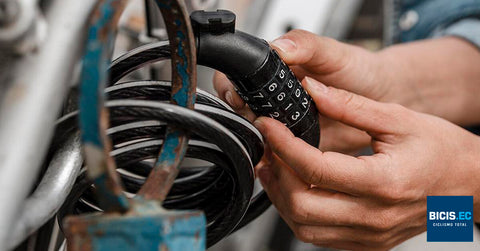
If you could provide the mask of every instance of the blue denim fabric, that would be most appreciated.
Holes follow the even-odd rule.
[[[480,47],[480,23],[474,20],[480,20],[480,0],[394,0],[396,11],[400,17],[409,11],[414,11],[418,16],[418,21],[409,30],[402,30],[398,27],[393,28],[395,31],[393,35],[395,42],[406,42],[415,40],[428,38],[441,35],[454,35],[465,39]],[[463,22],[466,18],[470,22]]]
[[[474,45],[480,50],[480,19],[470,18],[466,18],[468,19],[463,19],[452,24],[446,27],[442,27],[435,31],[432,37],[454,36],[462,38],[468,41]]]

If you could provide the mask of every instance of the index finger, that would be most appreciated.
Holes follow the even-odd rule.
[[[216,71],[213,78],[213,85],[218,95],[222,100],[226,102],[236,110],[242,109],[245,105],[245,103],[235,90],[234,86],[226,76],[226,75],[220,72]]]
[[[273,119],[264,117],[260,117],[255,121],[255,125],[261,132],[270,146],[271,150],[275,153],[286,163],[306,182],[320,187],[326,189],[330,189],[354,195],[365,194],[371,194],[378,190],[378,187],[385,182],[385,174],[373,161],[369,161],[372,157],[359,158],[334,152],[323,152],[300,139],[294,136],[290,130],[281,123]]]

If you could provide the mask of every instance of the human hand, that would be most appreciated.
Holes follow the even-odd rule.
[[[379,101],[401,104],[413,110],[428,113],[444,118],[457,124],[466,126],[480,123],[480,100],[478,96],[480,85],[478,86],[480,57],[478,49],[462,39],[451,37],[432,39],[392,46],[378,52],[370,52],[361,48],[343,43],[324,37],[320,37],[305,31],[293,30],[271,43],[285,62],[290,66],[300,80],[307,76],[311,77],[327,85],[342,89]],[[365,133],[336,121],[321,118],[322,138],[319,149],[348,153],[355,151],[369,144],[369,137]],[[255,117],[234,90],[232,85],[223,74],[217,73],[214,79],[214,85],[220,97],[229,103],[236,110],[252,121]]]
[[[379,67],[373,53],[357,47],[342,43],[326,37],[320,37],[307,31],[293,30],[270,44],[276,49],[279,54],[295,73],[300,80],[309,75],[327,84],[346,89],[366,95],[376,99],[380,98],[379,88],[380,84],[375,84],[379,79],[375,77],[375,73]],[[363,132],[331,120],[321,118],[322,138],[320,146],[322,150],[334,150],[344,152],[350,152],[369,144],[369,137]],[[233,86],[223,73],[216,72],[214,79],[214,86],[219,96],[228,103],[238,112],[251,120],[256,119],[254,115],[235,91]]]
[[[412,111],[396,104],[380,103],[352,93],[323,85],[315,80],[307,78],[302,82],[305,88],[313,98],[320,113],[325,116],[367,132],[371,137],[371,145],[375,153],[371,156],[354,157],[334,152],[323,152],[313,147],[296,137],[281,123],[269,118],[260,117],[254,123],[264,136],[272,152],[266,155],[267,161],[257,172],[265,190],[283,218],[300,240],[318,245],[344,249],[376,249],[383,250],[391,248],[409,238],[426,230],[426,195],[474,195],[474,214],[476,222],[480,221],[480,188],[477,183],[480,178],[480,163],[478,159],[480,151],[480,138],[461,128],[440,118]]]

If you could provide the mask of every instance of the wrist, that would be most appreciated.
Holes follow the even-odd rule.
[[[393,46],[377,52],[378,62],[381,74],[379,79],[383,84],[386,87],[380,100],[381,101],[391,103],[397,103],[415,111],[424,113],[433,114],[430,100],[434,97],[428,97],[434,93],[439,93],[429,91],[429,85],[423,85],[423,73],[404,54],[407,49],[408,51],[407,45],[399,45]]]
[[[378,84],[382,86],[379,90],[381,95],[378,100],[381,101],[391,103],[397,103],[402,105],[411,109],[417,107],[416,111],[421,108],[416,99],[412,98],[413,88],[410,81],[408,81],[409,77],[412,73],[410,67],[399,60],[396,50],[392,48],[387,48],[376,53],[376,57],[378,77]]]
[[[473,186],[473,194],[472,192],[474,203],[474,210],[473,214],[474,216],[474,220],[476,223],[480,223],[480,160],[479,162],[480,156],[480,137],[475,135],[475,136],[471,137],[473,138],[473,145],[474,145],[472,153],[471,152],[472,157],[470,163],[471,161],[471,170],[472,174],[470,178],[471,182],[473,183],[472,188]]]
[[[435,154],[438,156],[443,155],[443,158],[435,165],[429,165],[436,169],[442,165],[442,174],[441,178],[435,181],[436,187],[428,193],[429,195],[448,196],[473,196],[473,214],[475,223],[480,221],[480,137],[469,132],[459,127],[449,123],[454,130],[448,130],[437,136],[447,140],[438,139],[437,143],[443,146],[441,150]]]
[[[480,137],[458,127],[457,133],[451,133],[449,138],[450,138],[449,148],[454,151],[449,154],[447,167],[447,171],[442,182],[445,186],[442,190],[445,195],[456,195],[473,196],[473,213],[475,222],[480,222],[480,141]]]
[[[441,117],[457,124],[465,126],[480,123],[480,100],[478,96],[480,90],[478,65],[480,65],[480,54],[478,50],[463,40],[451,37],[447,37],[439,39],[433,39],[392,46],[377,53],[383,72],[383,82],[390,87],[384,96],[382,101],[399,103],[411,109]]]

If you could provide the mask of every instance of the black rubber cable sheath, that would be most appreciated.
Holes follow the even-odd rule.
[[[261,136],[251,123],[234,112],[222,101],[200,90],[197,93],[197,101],[194,111],[166,104],[170,97],[170,83],[165,81],[140,81],[117,83],[126,75],[148,64],[169,58],[170,53],[167,43],[159,42],[132,50],[113,62],[110,68],[110,80],[106,92],[110,114],[111,126],[108,132],[113,144],[112,155],[116,162],[127,192],[133,194],[140,188],[152,167],[151,160],[155,158],[161,145],[167,123],[192,132],[186,157],[203,160],[210,164],[204,166],[181,168],[180,173],[175,182],[163,205],[170,209],[199,209],[205,212],[207,219],[207,245],[211,246],[232,232],[247,224],[264,212],[271,204],[264,192],[253,198],[254,173],[253,168],[259,161],[263,153],[263,144]],[[66,214],[92,212],[100,210],[94,195],[94,186],[81,175],[58,215],[60,221]]]

